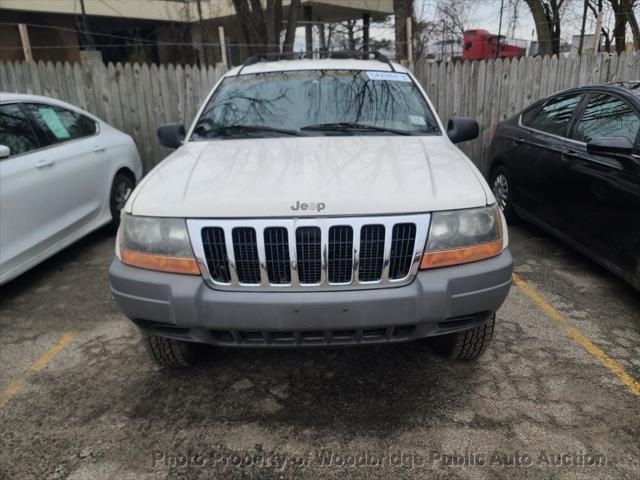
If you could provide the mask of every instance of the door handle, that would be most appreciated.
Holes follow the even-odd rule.
[[[519,137],[514,139],[515,143],[519,144],[523,144],[524,143],[524,139],[521,137]]]
[[[42,160],[36,163],[36,168],[40,168],[38,169],[49,167],[54,165],[56,161],[52,160],[48,159],[49,160]]]
[[[574,150],[567,150],[563,153],[563,157],[567,157],[580,158],[580,153]]]
[[[106,147],[102,146],[96,146],[93,148],[93,152],[95,153],[99,153],[102,152],[106,150]]]

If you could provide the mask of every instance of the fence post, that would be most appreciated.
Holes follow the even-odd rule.
[[[33,62],[33,58],[30,41],[27,26],[28,25],[20,23],[18,26],[25,59],[28,62]]]

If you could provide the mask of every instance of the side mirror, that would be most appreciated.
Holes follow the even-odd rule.
[[[170,148],[175,149],[180,147],[185,139],[186,133],[184,125],[179,123],[162,124],[157,130],[157,135],[161,145]]]
[[[0,145],[0,159],[8,158],[10,155],[10,149],[9,147],[4,145]]]
[[[446,134],[453,143],[458,143],[474,139],[479,136],[479,125],[475,120],[465,117],[453,117],[448,121]]]
[[[633,151],[634,147],[633,143],[628,139],[624,137],[597,137],[587,143],[587,151],[592,154],[596,154],[604,156],[615,157],[622,155],[631,155]]]

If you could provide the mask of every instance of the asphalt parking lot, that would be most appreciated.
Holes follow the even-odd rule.
[[[0,478],[138,479],[143,478],[603,478],[640,478],[640,294],[602,269],[531,226],[519,225],[510,230],[517,282],[500,312],[493,345],[478,363],[451,363],[436,356],[422,343],[351,349],[276,351],[211,350],[203,364],[190,371],[161,371],[147,358],[136,329],[120,313],[108,287],[107,268],[113,254],[113,237],[101,230],[0,289]]]

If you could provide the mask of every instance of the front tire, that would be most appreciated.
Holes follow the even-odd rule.
[[[118,228],[121,216],[121,211],[124,207],[129,196],[135,185],[130,176],[122,172],[116,174],[112,184],[110,196],[110,208],[112,220],[111,223],[111,227],[115,230]]]
[[[489,180],[489,183],[496,199],[497,204],[502,211],[507,221],[511,223],[518,219],[513,207],[513,183],[511,174],[507,167],[500,165],[492,170]]]
[[[472,329],[445,335],[435,338],[435,350],[441,355],[450,360],[475,360],[482,355],[491,342],[493,335],[495,324],[495,314],[493,314],[485,323]]]
[[[195,366],[198,362],[200,357],[201,346],[190,342],[182,341],[150,334],[144,334],[144,341],[146,349],[153,360],[159,365],[166,368],[187,368]]]

